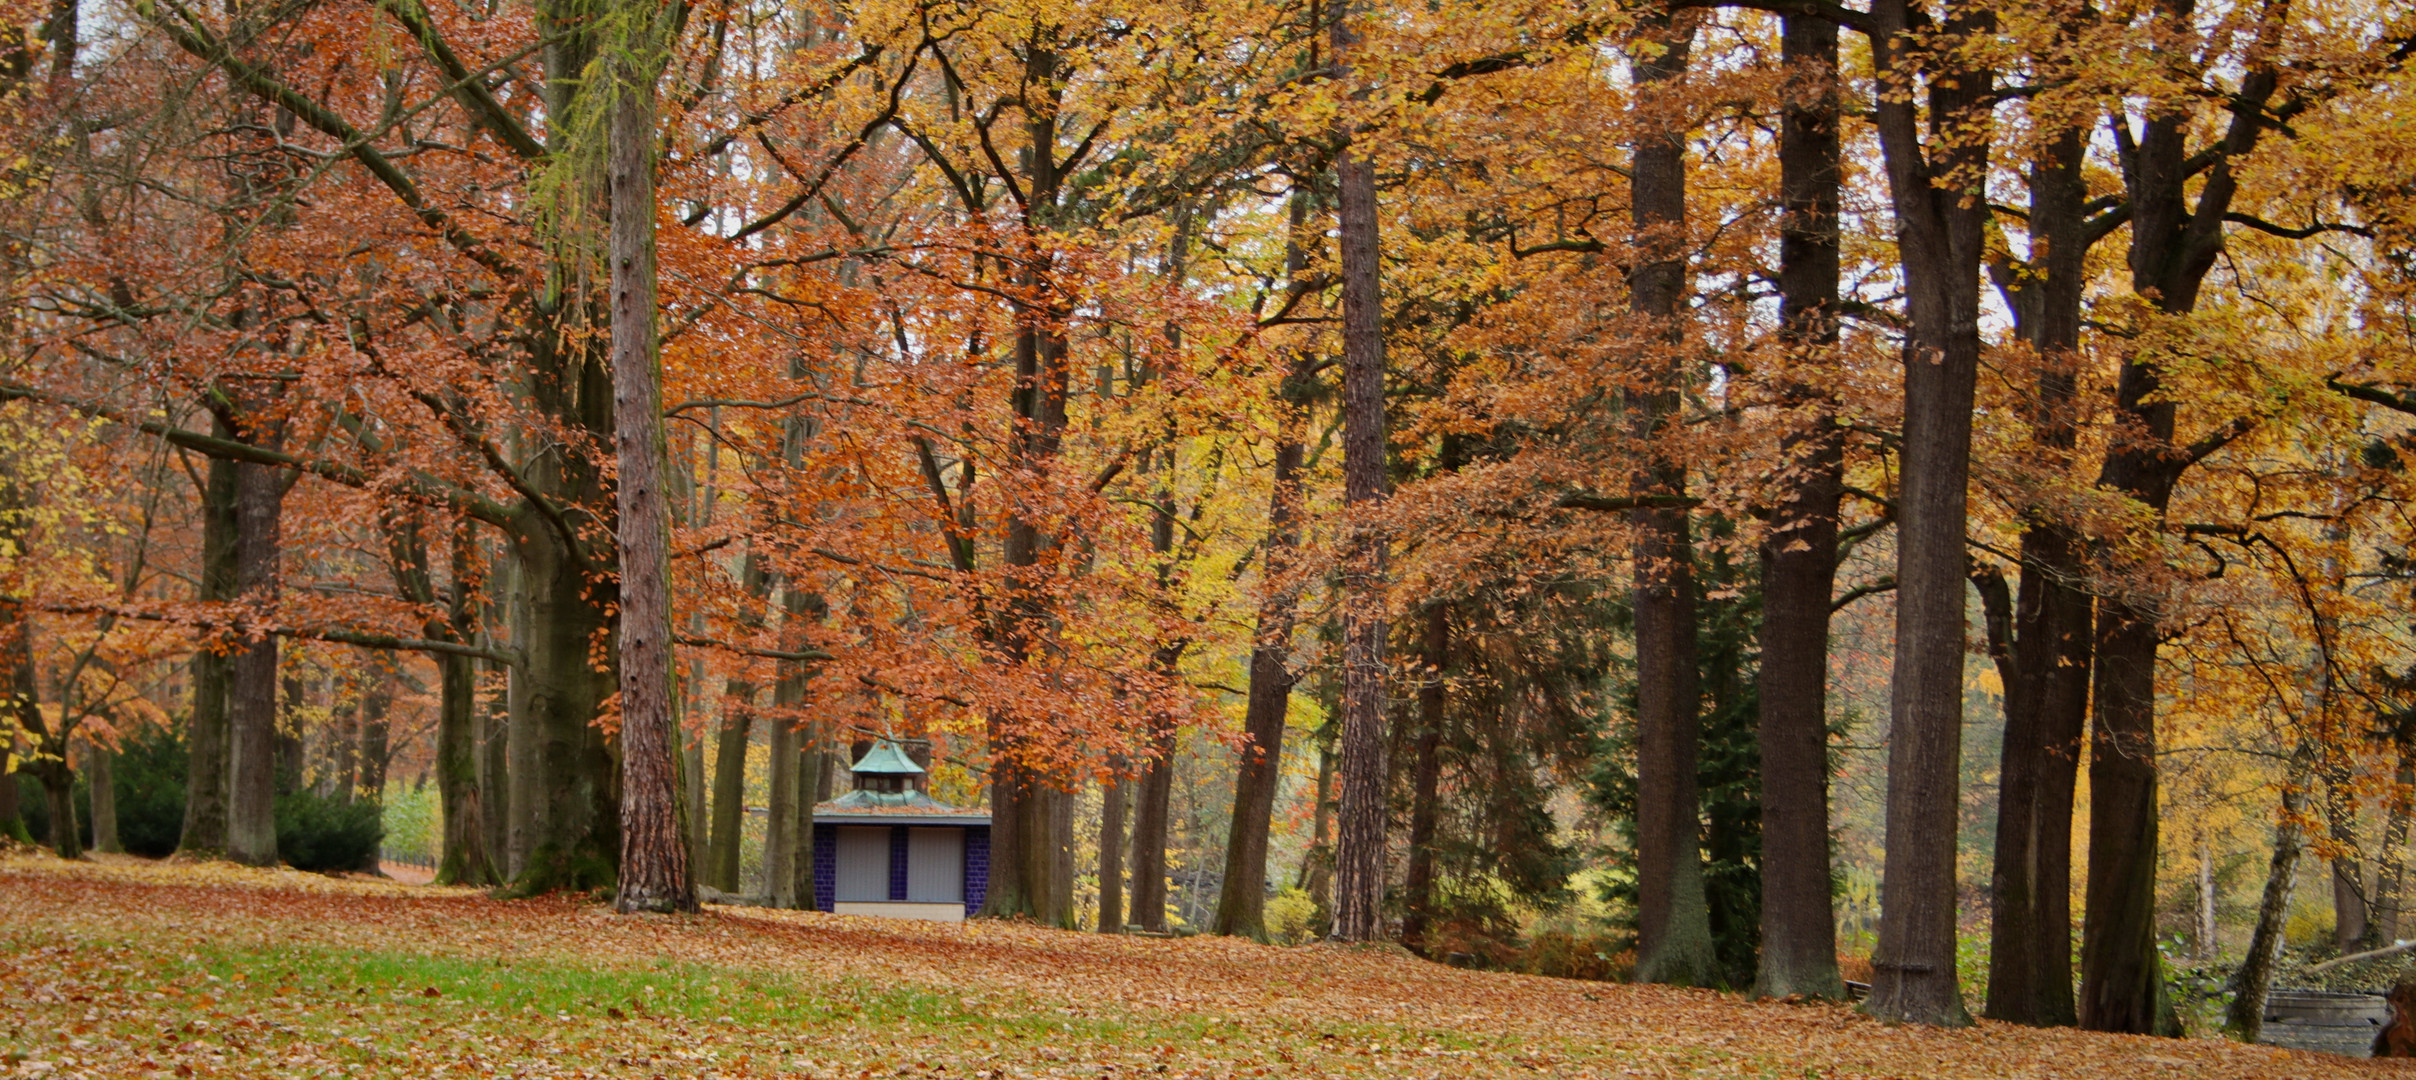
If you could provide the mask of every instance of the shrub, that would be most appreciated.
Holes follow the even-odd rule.
[[[275,808],[277,841],[280,858],[297,869],[318,872],[357,870],[374,867],[383,833],[379,804],[365,800],[347,802],[319,795],[306,789],[278,798]]]
[[[124,739],[112,768],[120,842],[128,854],[161,858],[174,853],[182,834],[188,771],[187,751],[179,729],[148,727]]]
[[[1313,941],[1320,937],[1317,904],[1312,896],[1301,888],[1287,886],[1265,903],[1263,910],[1263,924],[1269,939],[1277,944],[1296,945]]]

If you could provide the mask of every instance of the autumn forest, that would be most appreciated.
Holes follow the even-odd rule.
[[[812,928],[846,906],[848,806],[900,807],[961,827],[963,934],[1118,934],[1107,950],[1196,935],[1334,951],[1336,970],[1401,962],[1841,1003],[1911,1028],[2013,1025],[2258,1041],[2278,992],[2386,990],[2416,969],[2416,54],[2416,13],[2378,0],[1270,0],[0,0],[0,829],[20,843],[4,891],[219,888],[247,867],[422,878],[503,926],[577,903],[614,926]],[[908,901],[906,825],[890,858],[887,901]],[[34,981],[44,937],[0,947]]]

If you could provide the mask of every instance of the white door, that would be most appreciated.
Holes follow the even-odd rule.
[[[839,902],[879,902],[889,900],[890,864],[890,829],[886,827],[844,826],[837,829],[835,899]]]
[[[950,827],[918,827],[909,830],[908,854],[907,899],[914,902],[939,903],[962,903],[964,899],[963,886],[963,829]]]

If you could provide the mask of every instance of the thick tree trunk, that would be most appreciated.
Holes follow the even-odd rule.
[[[2082,942],[2083,982],[2079,1004],[2080,1025],[2092,1030],[2158,1034],[2163,991],[2155,937],[2155,881],[2158,807],[2153,714],[2157,627],[2152,614],[2135,610],[2120,597],[2102,601],[2096,639],[2095,720],[2091,734],[2091,804],[2086,915]]]
[[[656,345],[654,156],[657,29],[651,7],[631,8],[637,23],[616,62],[608,142],[613,383],[616,426],[618,549],[622,583],[619,614],[621,776],[618,908],[621,912],[694,912],[697,904],[679,798],[674,704],[667,453],[661,419],[660,368]]]
[[[279,641],[273,634],[246,634],[229,658],[229,814],[226,854],[231,860],[252,865],[274,865],[278,860],[274,813],[278,776],[277,750]],[[278,596],[282,501],[287,488],[283,471],[260,465],[237,466],[237,507],[236,582],[238,596],[265,618],[274,616]]]
[[[1939,178],[1985,169],[1988,141],[1984,134],[1993,76],[1948,59],[1928,75],[1928,128],[1938,134],[1924,147],[1922,118],[1911,96],[1882,93],[1872,109],[1891,194],[1911,325],[1903,356],[1904,418],[1897,519],[1898,561],[1881,921],[1868,1011],[1885,1020],[1953,1026],[1971,1023],[1959,995],[1955,940],[1956,852],[1965,628],[1967,495],[1973,405],[1979,356],[1978,291],[1987,205],[1941,187]],[[1888,79],[1909,75],[1918,58],[1908,55],[1910,16],[1908,0],[1881,0],[1872,6],[1874,66]],[[1941,30],[1939,48],[1988,28],[1988,16],[1957,5]]]
[[[45,838],[55,854],[62,859],[79,859],[84,855],[73,791],[74,772],[63,758],[49,757],[35,765],[34,773],[43,786],[48,814],[49,835]]]
[[[2041,513],[2031,518],[2020,539],[2020,591],[2001,665],[2006,726],[2001,755],[1997,839],[1991,885],[1991,958],[1985,1016],[2039,1026],[2074,1024],[2078,1016],[2071,986],[2070,833],[2079,751],[2087,711],[2093,601],[2082,583],[2084,547],[2068,526]],[[2042,367],[2030,418],[2035,453],[2046,463],[2067,462],[2076,444],[2076,361],[2085,271],[2083,145],[2079,131],[2066,131],[2050,144],[2030,175],[2032,275],[2012,291],[2018,329],[2039,354]]]
[[[1043,925],[1071,928],[1074,917],[1071,777],[1039,763],[1048,755],[1029,745],[1031,721],[1009,709],[990,716],[993,871],[983,913],[1003,917],[1028,917]],[[1070,377],[1064,310],[1022,305],[1016,313],[1012,407],[1017,423],[1010,457],[1017,467],[1041,476],[1059,467]],[[1009,663],[1029,663],[1046,651],[1053,604],[1043,584],[1059,540],[1044,529],[1046,512],[1029,502],[1010,507],[1002,557],[1017,574],[994,635]],[[1033,215],[1024,222],[1031,244],[1017,282],[1037,298],[1052,293],[1054,269],[1038,242],[1061,197],[1057,116],[1045,109],[1030,110],[1024,163],[1026,202]],[[1032,85],[1053,85],[1061,76],[1058,55],[1045,47],[1026,52],[1024,73]]]
[[[444,884],[487,886],[502,880],[491,859],[479,774],[477,727],[479,721],[473,658],[437,653],[440,687],[435,769],[442,816],[443,850],[435,881]],[[467,642],[478,640],[477,605],[472,590],[475,542],[464,525],[453,536],[445,618],[429,620],[424,631],[433,639]],[[391,534],[400,539],[395,555],[398,585],[406,597],[427,605],[436,599],[416,521]],[[373,702],[363,702],[365,718]],[[383,764],[377,767],[382,790]]]
[[[1696,766],[1700,703],[1689,514],[1682,506],[1643,506],[1631,514],[1638,762],[1636,823],[1637,955],[1634,977],[1641,982],[1713,987],[1723,981],[1713,950],[1701,872],[1699,807]],[[1688,288],[1685,225],[1685,131],[1646,121],[1633,151],[1632,218],[1640,263],[1629,276],[1631,311],[1648,322],[1656,369],[1642,391],[1629,395],[1630,433],[1642,448],[1664,439],[1683,401],[1685,375],[1683,314]],[[1665,22],[1654,31],[1656,50],[1632,63],[1640,111],[1658,116],[1670,110],[1665,99],[1687,68],[1693,23],[1676,28]],[[1684,463],[1651,459],[1631,480],[1639,500],[1682,500],[1687,482]]]
[[[1338,198],[1338,243],[1342,290],[1344,501],[1349,519],[1343,548],[1342,619],[1342,708],[1338,769],[1340,796],[1336,817],[1332,937],[1345,941],[1372,941],[1384,936],[1382,913],[1386,879],[1388,761],[1385,750],[1387,596],[1387,541],[1374,518],[1388,489],[1381,250],[1375,167],[1362,148],[1353,148],[1347,131],[1335,164]],[[1359,39],[1348,18],[1336,18],[1330,31],[1341,79],[1348,80],[1347,62]]]
[[[216,858],[225,852],[228,806],[228,696],[229,658],[207,639],[191,659],[191,697],[187,726],[188,769],[185,814],[177,853],[189,858]],[[205,603],[229,600],[236,596],[236,508],[237,464],[213,457],[207,464],[203,489],[200,494],[201,564],[196,599]],[[233,435],[221,418],[212,432],[222,438]]]
[[[1433,914],[1436,854],[1435,849],[1439,812],[1440,749],[1448,701],[1445,673],[1449,664],[1450,636],[1450,606],[1445,602],[1434,602],[1425,613],[1422,677],[1418,693],[1420,725],[1415,744],[1407,859],[1404,886],[1403,940],[1409,946],[1422,951]]]
[[[390,714],[393,701],[393,672],[381,664],[363,695],[359,707],[359,737],[355,753],[355,786],[359,794],[374,801],[382,801],[391,756],[390,739]]]
[[[1098,842],[1099,900],[1097,930],[1101,933],[1123,933],[1127,925],[1125,906],[1125,848],[1127,841],[1127,805],[1129,785],[1117,775],[1101,784],[1103,805]]]
[[[601,730],[592,722],[617,681],[613,669],[598,671],[593,660],[599,645],[617,655],[607,614],[618,601],[616,581],[590,579],[588,563],[578,560],[541,524],[514,536],[527,587],[523,679],[515,732],[527,745],[517,747],[511,770],[516,799],[525,802],[526,819],[521,822],[522,865],[505,895],[526,896],[561,889],[596,889],[615,883],[620,844],[616,762]]]
[[[2275,965],[2285,938],[2284,932],[2304,840],[2298,825],[2306,810],[2305,782],[2311,772],[2316,750],[2312,736],[2303,736],[2281,790],[2281,803],[2267,879],[2246,954],[2230,985],[2234,995],[2225,1013],[2224,1029],[2242,1042],[2255,1042],[2259,1037]]]
[[[118,830],[113,775],[113,750],[87,740],[83,750],[88,786],[93,850],[101,853],[122,854],[124,850]]]
[[[1786,394],[1801,416],[1781,447],[1795,481],[1781,492],[1762,551],[1763,599],[1758,705],[1762,793],[1761,946],[1755,991],[1761,997],[1845,997],[1838,967],[1829,851],[1827,687],[1829,628],[1837,552],[1844,446],[1828,376],[1839,369],[1833,350],[1838,341],[1840,152],[1837,26],[1827,20],[1789,15],[1782,22],[1782,51],[1789,70],[1780,146],[1781,188],[1786,214],[1781,233],[1781,326],[1800,377],[1789,376]]]
[[[1139,784],[1132,842],[1132,924],[1151,932],[1167,931],[1167,872],[1166,857],[1175,748],[1174,732],[1171,725],[1159,723],[1152,740],[1150,762]]]

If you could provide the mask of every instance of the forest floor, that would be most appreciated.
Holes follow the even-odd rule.
[[[1260,946],[1226,939],[1100,937],[988,922],[948,925],[721,907],[696,917],[625,917],[571,897],[498,903],[474,891],[114,857],[76,863],[23,853],[0,857],[0,1077],[933,1077],[1488,1077],[1989,1078],[2342,1078],[2416,1075],[2408,1066],[2225,1043],[2043,1031],[1990,1023],[1959,1031],[1888,1027],[1833,1004],[1751,1003],[1733,995],[1456,970],[1383,949]]]

